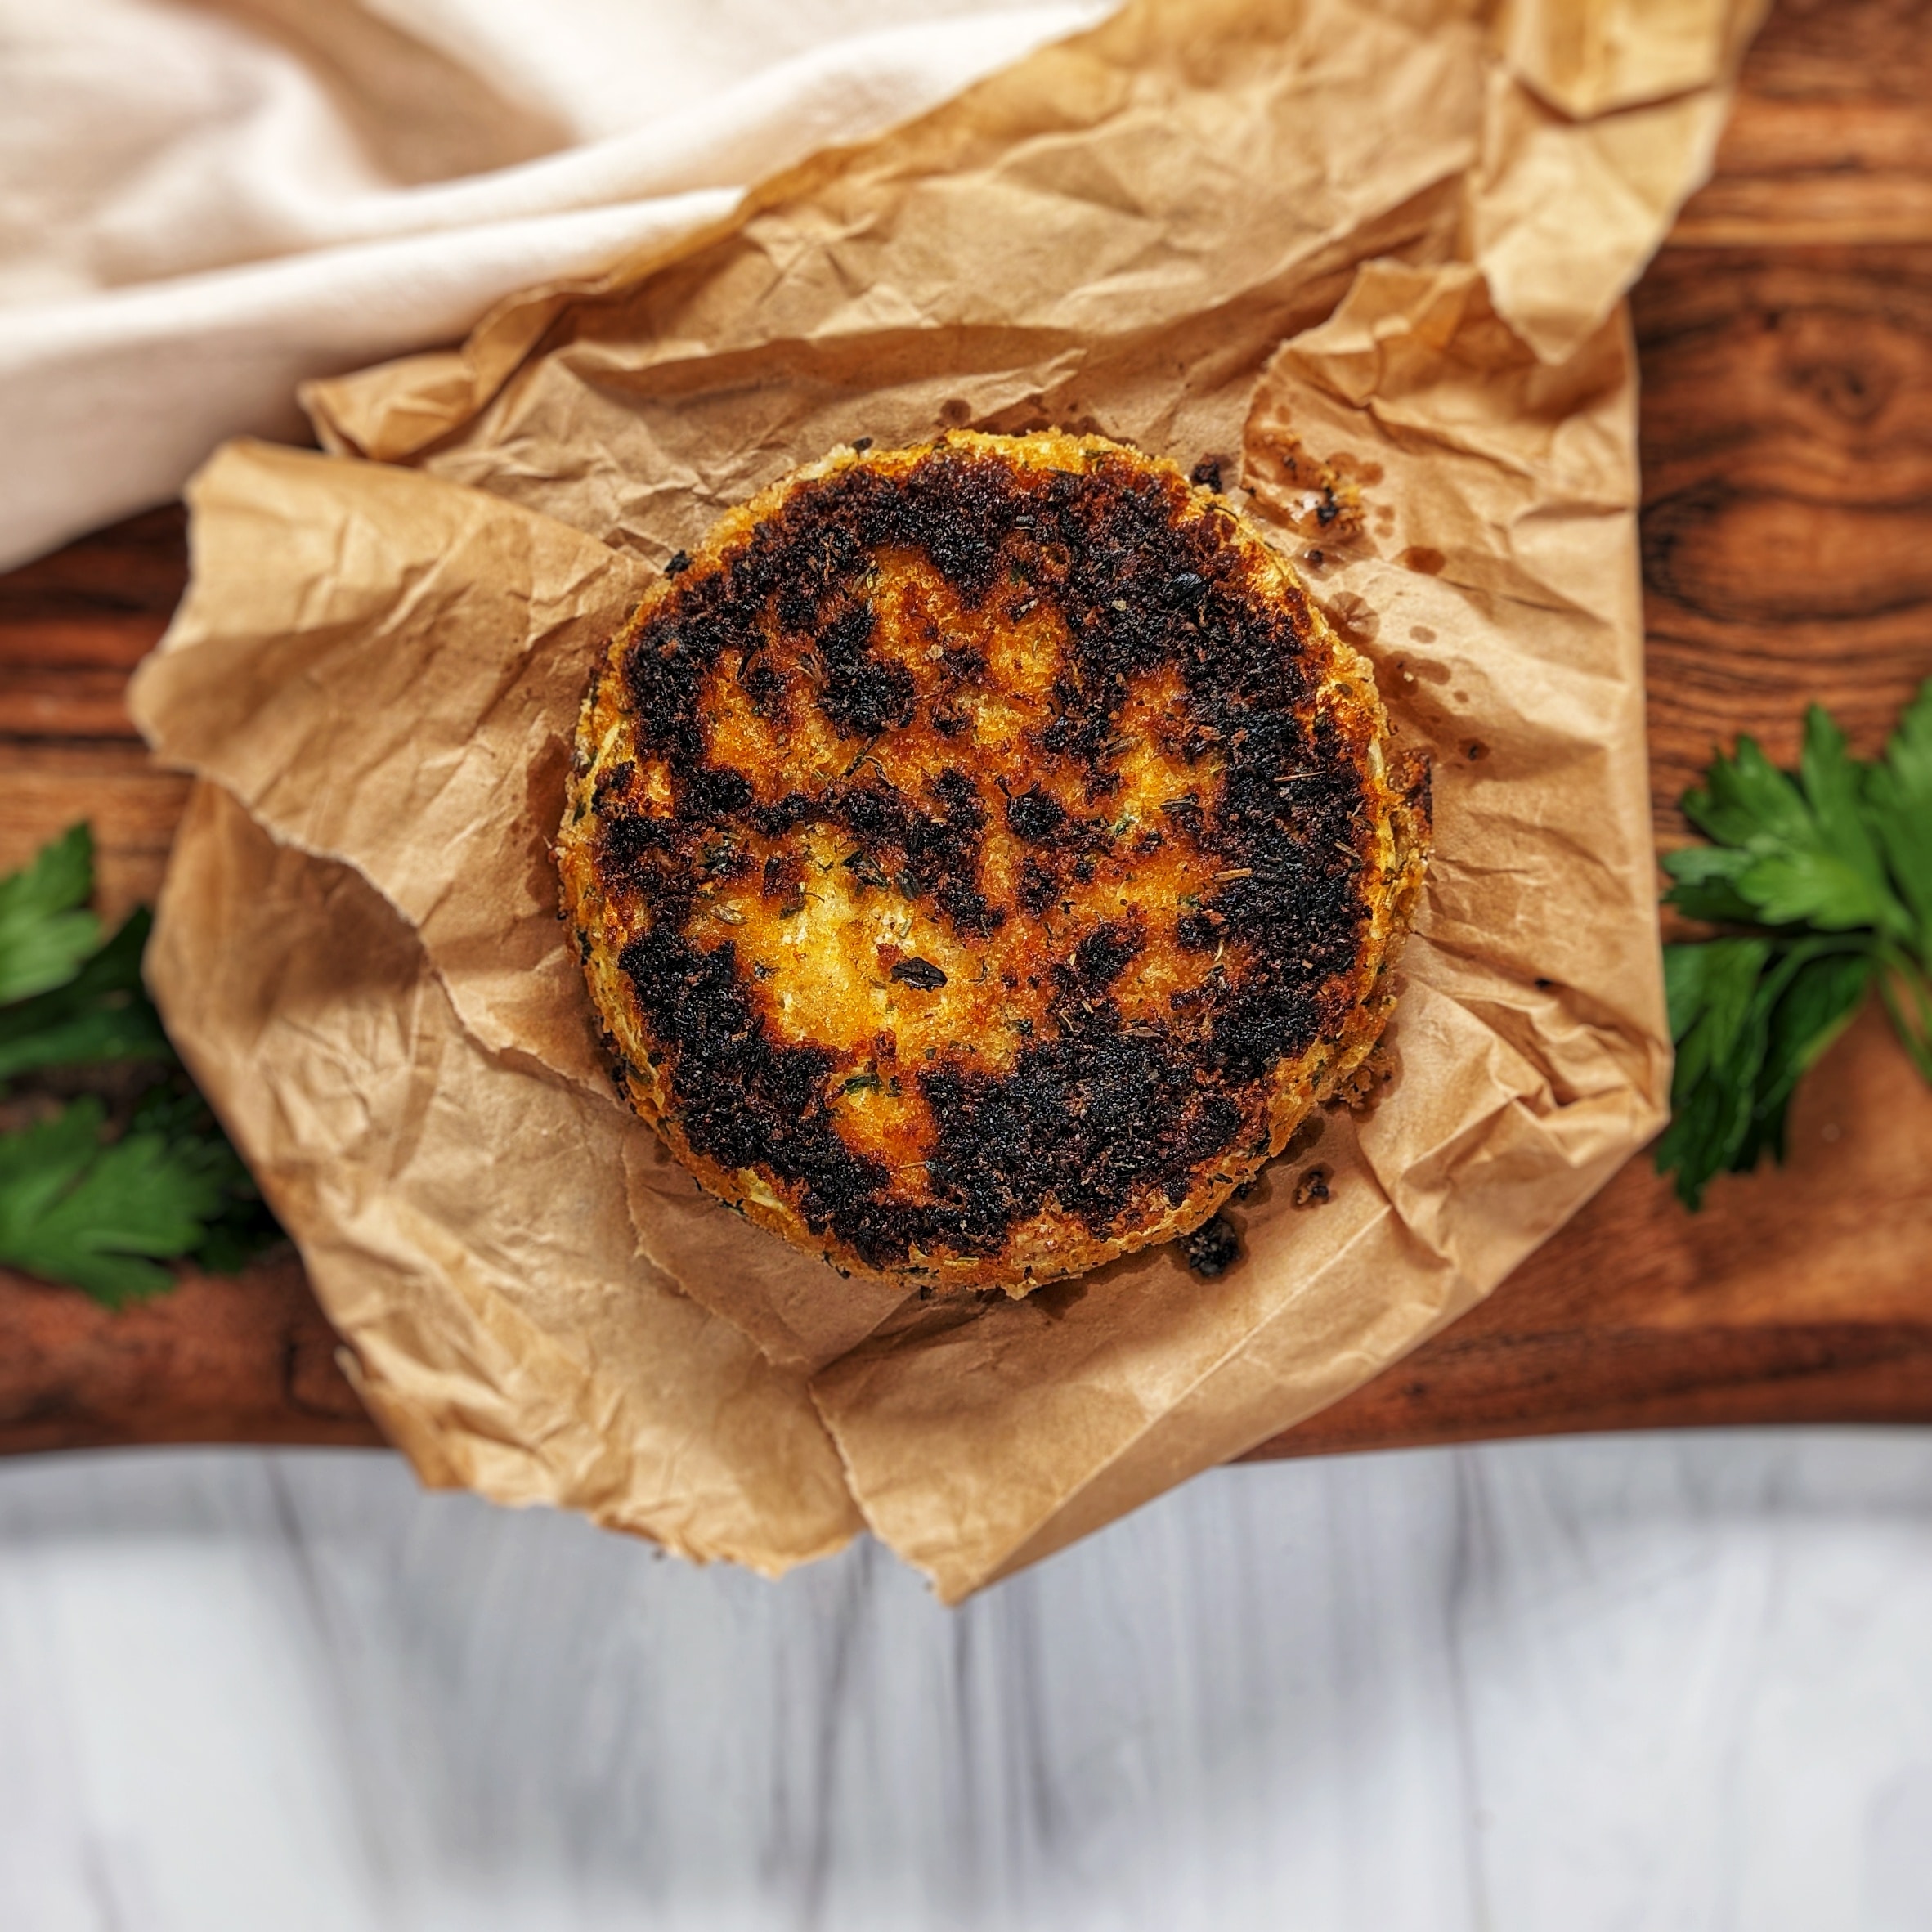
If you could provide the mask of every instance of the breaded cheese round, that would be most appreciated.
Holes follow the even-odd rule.
[[[1396,755],[1368,661],[1334,635],[1284,560],[1216,494],[1168,464],[1096,437],[954,433],[914,449],[841,448],[735,509],[650,592],[608,648],[583,709],[558,852],[563,897],[621,1092],[709,1191],[842,1269],[1024,1292],[1195,1228],[1358,1066],[1380,1033],[1428,841],[1426,773]]]

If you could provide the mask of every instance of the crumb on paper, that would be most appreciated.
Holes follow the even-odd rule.
[[[1182,1246],[1189,1268],[1198,1275],[1211,1280],[1222,1276],[1241,1257],[1241,1244],[1238,1231],[1226,1218],[1217,1214],[1182,1239]]]
[[[1318,1164],[1306,1170],[1298,1179],[1293,1195],[1293,1205],[1298,1208],[1307,1208],[1323,1204],[1331,1199],[1331,1169]]]

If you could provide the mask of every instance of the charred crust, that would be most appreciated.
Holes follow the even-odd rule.
[[[1300,593],[1262,570],[1235,517],[1172,472],[1102,447],[1078,471],[1013,464],[987,449],[940,443],[891,474],[855,460],[794,485],[769,514],[693,560],[640,612],[615,655],[624,712],[638,746],[670,773],[670,796],[642,805],[628,758],[596,776],[587,863],[629,934],[615,961],[676,1100],[666,1132],[701,1163],[769,1176],[808,1230],[850,1262],[895,1271],[949,1256],[999,1257],[1019,1222],[1053,1208],[1108,1240],[1178,1208],[1234,1147],[1266,1149],[1270,1079],[1328,1037],[1362,1003],[1377,830],[1360,733],[1320,700],[1328,650]],[[913,1185],[840,1133],[835,1099],[881,1088],[881,1076],[774,1032],[756,970],[697,924],[707,881],[746,875],[782,912],[811,889],[795,854],[750,850],[812,832],[838,835],[854,889],[901,894],[970,953],[1015,917],[1039,926],[1045,1020],[1015,1025],[1017,1051],[992,1070],[958,1042],[916,1068],[881,1033],[874,1059],[927,1110],[931,1140]],[[996,678],[984,656],[935,632],[918,679],[880,628],[876,559],[897,553],[928,562],[964,608],[1018,621],[1042,606],[1065,629],[1048,718],[1032,740],[1039,779],[1001,793],[972,768],[971,706]],[[830,727],[845,769],[774,795],[721,752],[706,694],[722,677],[759,716]],[[1056,925],[1075,889],[1175,851],[1204,861],[1208,888],[1168,912],[1141,906],[1077,930]],[[1118,820],[1123,717],[1151,678],[1172,679],[1172,699],[1151,726],[1190,788],[1159,803],[1158,823]],[[1130,1025],[1114,994],[1133,961],[1155,943],[1213,959],[1204,977]],[[872,748],[910,728],[934,733],[941,752],[917,782],[893,783]],[[939,995],[951,975],[930,958],[881,950],[881,971],[899,985]],[[995,829],[1022,847],[1002,893],[988,892],[985,853]],[[1403,779],[1406,809],[1427,828],[1427,772]]]

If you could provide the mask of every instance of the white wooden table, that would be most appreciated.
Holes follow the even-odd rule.
[[[9,1932],[559,1932],[610,1928],[1181,1932],[1610,1932],[1612,1928],[1884,1932],[1932,1925],[1932,1441],[1921,1432],[1791,1432],[1530,1442],[1219,1471],[955,1613],[872,1546],[773,1586],[733,1571],[698,1571],[569,1520],[418,1493],[399,1463],[347,1451],[153,1450],[30,1459],[0,1468],[0,1925]]]

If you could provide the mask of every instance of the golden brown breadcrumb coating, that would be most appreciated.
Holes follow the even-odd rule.
[[[840,449],[734,509],[648,594],[599,666],[583,713],[559,853],[564,899],[622,1092],[710,1191],[838,1266],[1017,1293],[1197,1227],[1361,1061],[1381,1031],[1428,842],[1426,775],[1396,753],[1368,662],[1333,634],[1289,567],[1217,495],[1168,464],[1096,437],[954,433],[912,450]]]

